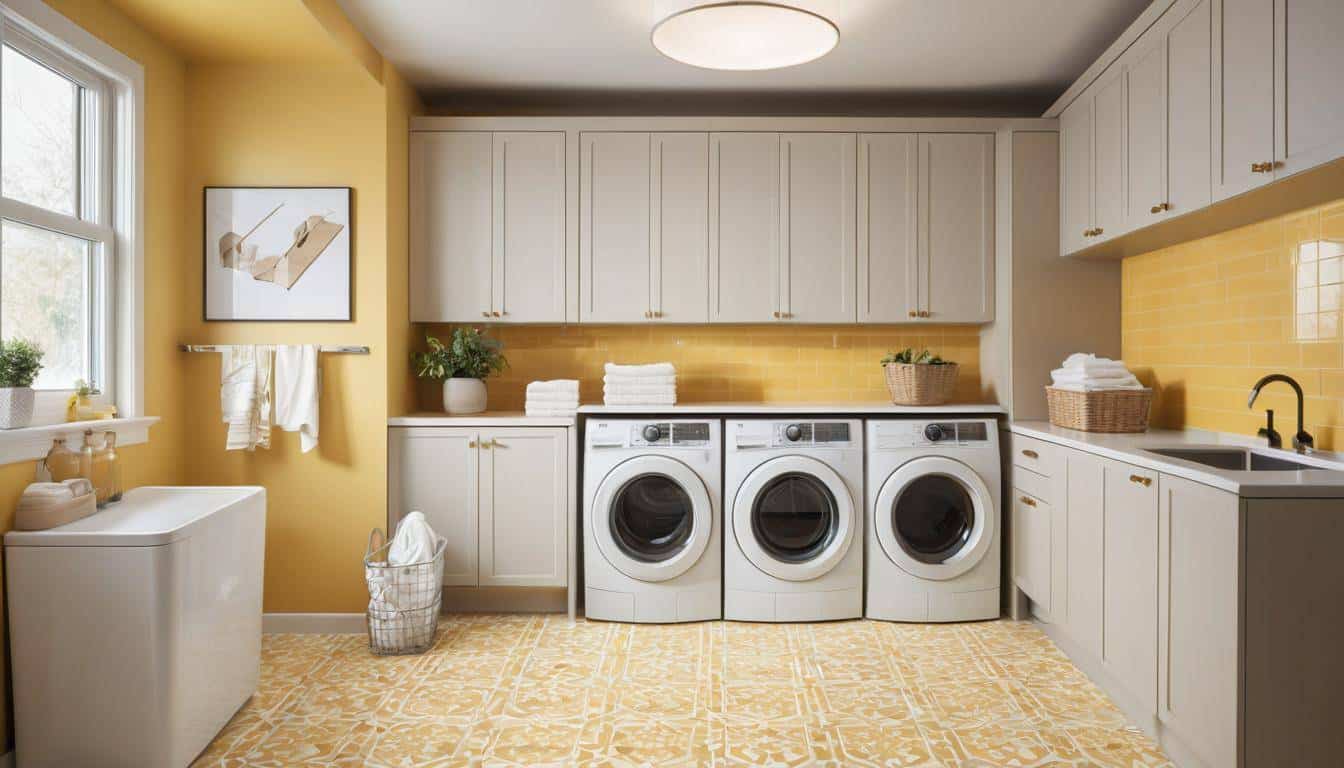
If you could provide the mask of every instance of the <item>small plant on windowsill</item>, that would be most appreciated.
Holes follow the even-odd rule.
[[[0,342],[0,429],[15,429],[29,426],[32,420],[35,395],[32,385],[42,367],[43,351],[34,343],[21,339]]]
[[[497,340],[485,337],[478,328],[461,327],[454,329],[450,342],[446,345],[434,336],[426,336],[429,352],[413,353],[413,364],[419,377],[443,381],[444,409],[451,414],[465,414],[483,412],[487,406],[487,396],[484,379],[505,369],[508,363],[501,352],[502,344]]]
[[[957,384],[959,366],[954,362],[948,361],[926,349],[917,352],[911,347],[898,352],[890,353],[882,359],[886,382],[894,404],[902,405],[925,406],[946,403],[951,399]]]

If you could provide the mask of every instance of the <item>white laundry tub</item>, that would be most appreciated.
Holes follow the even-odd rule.
[[[82,520],[50,530],[6,533],[5,544],[18,764],[26,767],[87,765],[178,768],[189,765],[256,689],[259,673],[266,496],[262,487],[144,487],[127,492],[122,501]]]

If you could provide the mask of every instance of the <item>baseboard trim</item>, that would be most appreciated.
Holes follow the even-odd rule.
[[[366,632],[365,613],[264,613],[262,627],[263,632],[269,634],[362,634]]]

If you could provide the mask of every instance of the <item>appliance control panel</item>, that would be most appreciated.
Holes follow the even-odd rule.
[[[710,445],[713,435],[712,423],[705,421],[627,421],[613,422],[591,421],[587,427],[587,443],[593,447],[677,447],[698,448]]]
[[[793,447],[826,447],[843,448],[857,446],[861,439],[860,430],[850,421],[799,421],[757,422],[740,422],[734,425],[736,434],[735,445],[740,448]]]
[[[891,449],[933,445],[970,446],[984,446],[991,438],[991,432],[995,428],[991,421],[984,420],[942,421],[893,420],[878,422],[875,433],[877,449]]]

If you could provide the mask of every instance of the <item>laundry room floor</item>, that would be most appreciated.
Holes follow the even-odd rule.
[[[359,635],[266,635],[259,690],[194,765],[199,766],[534,766],[538,765],[777,766],[1170,766],[1170,762],[1148,737],[1129,727],[1115,706],[1031,623],[1004,621],[950,625],[910,625],[865,621],[778,625],[714,622],[683,625],[631,625],[578,621],[555,615],[444,616],[434,649],[415,657],[373,657]]]

